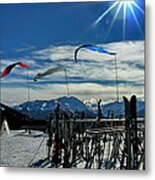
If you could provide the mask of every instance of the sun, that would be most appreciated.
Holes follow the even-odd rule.
[[[99,16],[93,24],[94,27],[97,26],[100,21],[104,19],[104,17],[108,15],[114,8],[115,12],[115,15],[114,13],[113,19],[110,24],[109,29],[106,36],[105,35],[105,40],[107,39],[115,23],[118,18],[119,13],[121,12],[123,14],[122,21],[122,37],[125,41],[126,33],[126,22],[129,17],[127,12],[128,12],[132,15],[134,20],[141,35],[142,36],[144,36],[143,32],[141,28],[136,14],[137,10],[143,14],[144,16],[144,12],[143,10],[136,1],[137,0],[117,0],[105,11]]]
[[[136,1],[132,0],[119,0],[119,2],[118,3],[122,5],[128,6],[134,3]]]

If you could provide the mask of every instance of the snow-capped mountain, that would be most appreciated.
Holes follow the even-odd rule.
[[[104,116],[106,117],[110,114],[107,113],[113,113],[114,117],[123,117],[125,113],[124,110],[125,112],[124,102],[113,102],[102,106],[102,111]],[[145,115],[145,103],[142,101],[137,101],[137,117],[144,117]]]
[[[31,116],[35,119],[45,119],[50,115],[51,111],[55,109],[56,106],[56,102],[60,102],[61,104],[60,108],[63,110],[68,109],[73,112],[75,113],[79,113],[84,112],[86,116],[92,116],[95,114],[87,108],[84,103],[75,97],[60,97],[62,98],[55,99],[48,101],[39,100],[28,102],[26,102],[18,106],[15,106],[14,109],[18,110],[18,111]]]
[[[93,98],[92,100],[83,102],[78,99],[78,98],[71,96],[73,97],[62,97],[60,98],[47,101],[43,100],[37,100],[29,102],[26,102],[18,106],[13,107],[20,112],[33,117],[35,119],[47,119],[49,116],[52,110],[54,110],[56,106],[56,102],[60,102],[61,104],[60,108],[62,109],[60,110],[65,110],[69,109],[70,111],[74,113],[79,114],[83,112],[85,113],[85,117],[96,117],[98,109],[97,108],[97,100],[96,102]],[[101,109],[103,117],[120,117],[124,117],[124,103],[123,101],[121,102],[112,102],[107,104],[101,105]],[[144,117],[145,115],[145,106],[143,101],[137,101],[137,116],[140,117]]]
[[[122,102],[112,102],[107,104],[101,105],[101,107],[102,113],[105,118],[108,117],[112,116],[115,117],[124,117],[125,109],[123,100]],[[137,101],[137,117],[144,117],[145,115],[145,105],[144,101]],[[89,101],[85,101],[85,104],[87,108],[91,111],[95,111],[93,112],[97,113],[97,101],[91,100]]]

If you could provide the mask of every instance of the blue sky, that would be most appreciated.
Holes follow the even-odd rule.
[[[72,62],[75,49],[82,44],[92,43],[117,52],[120,60],[118,63],[119,67],[120,81],[120,92],[122,88],[122,96],[128,92],[124,89],[131,89],[130,95],[133,93],[137,94],[140,98],[144,99],[144,93],[143,89],[144,83],[144,14],[144,0],[135,0],[137,6],[132,6],[135,15],[127,5],[125,21],[123,21],[123,6],[121,7],[114,23],[113,20],[116,14],[119,4],[100,20],[99,19],[105,11],[115,3],[113,2],[97,2],[51,3],[17,4],[0,4],[0,20],[1,24],[0,35],[0,45],[1,69],[14,62],[21,61],[30,64],[29,76],[31,95],[31,99],[49,99],[59,96],[65,95],[65,82],[63,73],[54,74],[54,76],[43,79],[36,84],[32,80],[36,73],[46,70],[50,67],[59,65],[64,66],[68,69],[68,74],[70,82],[70,88],[71,94],[85,100],[93,97],[98,98],[106,93],[105,101],[114,100],[115,76],[113,66],[113,62],[111,58],[104,55],[97,54],[86,51],[81,51],[80,56],[81,60],[79,64],[75,66]],[[2,101],[9,104],[13,102],[21,103],[26,100],[25,94],[27,90],[25,69],[17,68],[10,74],[1,80],[2,97]],[[10,98],[15,96],[9,91],[10,87],[14,88],[14,92],[22,94],[17,98]],[[125,22],[125,32],[123,35],[123,24]],[[109,33],[112,22],[113,25]],[[131,77],[133,73],[136,77]],[[89,87],[88,91],[86,87]]]

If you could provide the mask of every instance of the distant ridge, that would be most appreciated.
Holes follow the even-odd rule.
[[[97,103],[96,105],[89,103],[89,107],[87,102],[86,104],[77,98],[72,96],[70,97],[68,97],[64,96],[56,99],[49,100],[37,100],[23,103],[18,106],[12,107],[16,110],[22,113],[27,114],[29,111],[29,115],[33,117],[31,118],[38,119],[47,119],[52,111],[54,110],[56,106],[56,102],[59,101],[61,104],[61,110],[71,109],[69,110],[72,111],[72,112],[77,113],[83,112],[85,113],[85,117],[89,118],[90,117],[96,117],[97,115]],[[114,117],[120,117],[124,116],[124,103],[122,102],[112,102],[101,106],[102,113],[105,118],[108,116],[108,112],[110,109],[111,113],[113,110]],[[137,116],[140,117],[144,117],[145,115],[145,103],[142,101],[138,101],[137,104]]]
[[[29,102],[25,102],[25,103],[18,105],[20,106],[15,106],[14,109],[25,114],[28,112],[29,112],[29,115],[33,117],[35,119],[47,119],[52,111],[53,110],[55,109],[57,101],[61,103],[61,107],[60,105],[61,110],[69,109],[73,112],[75,113],[76,111],[77,113],[84,112],[85,114],[85,116],[90,117],[95,116],[95,113],[92,111],[88,110],[88,109],[83,102],[78,99],[79,98],[73,97],[74,96],[68,97],[64,96],[57,99],[53,99],[48,101],[41,100],[37,100]]]

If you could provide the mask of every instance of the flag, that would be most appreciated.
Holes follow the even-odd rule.
[[[28,68],[30,67],[26,64],[21,62],[17,62],[17,63],[12,64],[5,68],[0,76],[0,78],[2,78],[8,75],[16,65],[17,65],[23,68]]]
[[[55,68],[51,68],[46,71],[42,73],[39,73],[35,76],[34,81],[36,81],[41,78],[48,75],[58,72],[64,70],[64,68],[60,67],[53,67]]]
[[[101,47],[100,47],[93,45],[89,44],[91,45],[83,45],[79,47],[75,50],[74,58],[76,63],[77,63],[77,54],[79,50],[83,48],[87,49],[101,53],[112,55],[116,55],[116,53],[110,52],[106,50]]]

